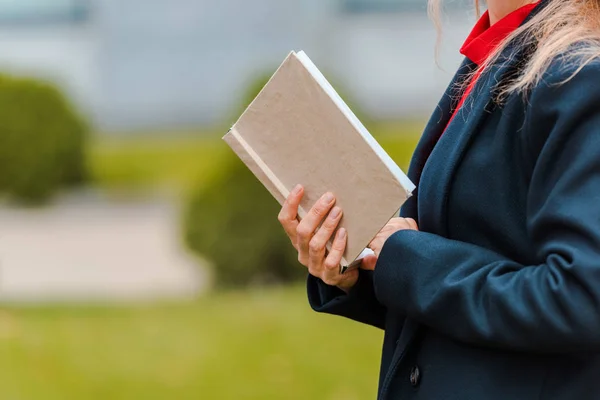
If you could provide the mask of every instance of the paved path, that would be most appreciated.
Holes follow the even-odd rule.
[[[177,209],[167,201],[124,203],[117,203],[87,198],[62,200],[59,205],[39,210],[0,208],[0,300],[24,302],[65,301],[108,301],[112,302],[172,299],[193,297],[206,287],[205,274],[195,258],[186,253],[181,243]]]

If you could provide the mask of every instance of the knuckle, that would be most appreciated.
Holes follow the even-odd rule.
[[[329,218],[328,218],[323,222],[322,227],[328,231],[333,231],[336,226],[337,226],[338,222],[337,220]]]
[[[303,239],[309,236],[310,232],[309,231],[304,225],[300,224],[299,224],[296,229],[296,234],[297,232],[298,237]]]
[[[324,248],[324,246],[319,240],[313,239],[309,242],[309,250],[314,253],[317,253],[323,250]]]
[[[337,268],[338,264],[338,263],[332,260],[326,260],[324,264],[325,269],[330,270],[334,270]]]
[[[326,214],[325,213],[324,209],[320,206],[314,206],[311,210],[311,212],[314,216],[318,217],[322,217]]]

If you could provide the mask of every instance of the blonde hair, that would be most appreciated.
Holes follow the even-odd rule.
[[[524,65],[519,74],[508,82],[502,83],[499,88],[499,98],[504,98],[511,93],[524,92],[539,83],[552,61],[560,57],[562,61],[576,68],[570,79],[586,65],[595,59],[600,57],[600,0],[546,0],[547,4],[542,9],[499,44],[496,49],[485,63],[477,68],[483,71],[493,64],[499,61],[499,56],[512,41],[524,46],[530,46],[533,50],[524,61]],[[441,33],[441,0],[429,0],[429,12],[438,32],[438,38]],[[479,0],[475,0],[475,7],[479,15]]]

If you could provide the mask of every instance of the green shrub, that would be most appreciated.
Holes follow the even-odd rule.
[[[238,158],[230,154],[217,174],[207,183],[199,187],[193,195],[187,207],[184,218],[186,243],[194,251],[210,260],[214,264],[216,285],[224,287],[241,286],[257,283],[291,282],[305,277],[306,271],[297,261],[297,253],[276,218],[280,208],[278,203]]]
[[[86,175],[84,151],[87,134],[86,124],[76,114],[63,95],[54,87],[49,84],[31,79],[24,79],[1,76],[0,84],[0,192],[18,201],[30,203],[37,203],[46,200],[62,186],[77,184],[85,180]]]

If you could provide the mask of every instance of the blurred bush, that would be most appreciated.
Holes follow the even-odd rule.
[[[61,187],[82,183],[87,177],[85,165],[85,147],[87,135],[87,125],[77,114],[60,91],[52,85],[37,80],[0,76],[0,172],[0,192],[19,202],[30,203],[37,203],[45,201]]]
[[[233,156],[229,156],[225,163],[209,182],[203,185],[193,194],[185,215],[185,240],[189,247],[194,251],[210,260],[214,265],[215,284],[222,287],[233,287],[254,284],[282,283],[294,281],[304,277],[307,271],[298,263],[296,252],[277,220],[280,207],[278,203],[247,168],[243,163]]]

